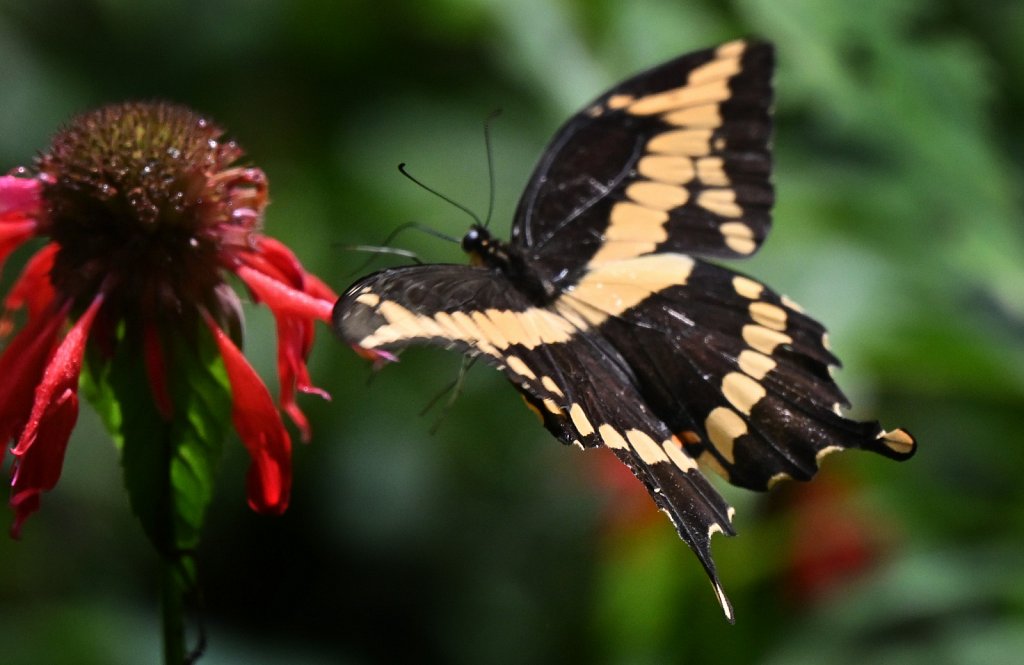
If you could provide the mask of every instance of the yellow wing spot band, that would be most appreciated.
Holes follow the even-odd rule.
[[[747,425],[741,416],[733,410],[726,407],[716,407],[706,418],[705,425],[709,438],[719,455],[731,464],[735,462],[733,455],[735,440],[739,437],[747,433]]]
[[[802,313],[804,312],[803,308],[799,304],[795,302],[785,295],[781,295],[780,299],[783,305],[794,311]]]
[[[639,181],[628,186],[624,192],[630,199],[647,208],[659,211],[668,211],[681,206],[685,204],[690,196],[688,190],[682,187],[664,183],[648,181]],[[659,225],[663,224],[665,220],[661,218]]]
[[[576,285],[563,296],[569,306],[573,307],[593,325],[598,325],[610,316],[617,316],[647,299],[650,295],[675,285],[682,285],[686,283],[695,265],[694,259],[684,254],[665,253],[638,257],[634,259],[602,264],[592,267]],[[581,303],[587,307],[580,307],[575,303]]]
[[[739,412],[749,416],[753,407],[766,395],[767,391],[761,384],[746,374],[738,372],[730,372],[723,377],[721,390],[728,402]]]
[[[780,307],[771,303],[760,301],[755,301],[750,304],[748,309],[751,318],[755,323],[774,330],[781,331],[786,330],[788,317],[786,311]]]
[[[548,307],[535,307],[521,311],[490,309],[472,312],[417,314],[394,301],[380,299],[376,294],[368,293],[358,296],[387,322],[358,342],[359,346],[369,349],[414,339],[438,338],[464,342],[484,353],[501,360],[513,371],[529,379],[537,379],[535,373],[518,357],[503,358],[503,351],[514,345],[530,350],[542,345],[568,342],[579,332],[595,326],[636,306],[652,295],[669,287],[686,283],[695,265],[694,259],[684,254],[664,253],[635,257],[613,262],[591,261],[588,270],[577,284]]]
[[[728,85],[729,79],[741,71],[740,61],[746,46],[743,42],[733,42],[716,49],[715,59],[693,69],[690,73],[686,84],[676,88],[649,95],[632,101],[623,97],[615,101],[630,113],[636,115],[666,114],[674,122],[673,115],[691,111],[697,118],[675,121],[679,124],[705,124],[712,127],[720,126],[721,122],[718,106],[731,95]]]
[[[639,160],[637,164],[638,173],[652,180],[664,183],[681,185],[692,181],[696,175],[697,171],[693,160],[687,157],[671,155],[646,155]]]
[[[702,191],[698,196],[696,201],[698,205],[708,211],[723,217],[732,218],[736,218],[742,215],[742,209],[736,202],[736,191],[726,188],[716,188]]]
[[[696,469],[698,464],[688,455],[683,450],[681,442],[675,437],[663,442],[662,446],[668,458],[676,467],[685,472]]]
[[[738,356],[737,361],[740,369],[745,373],[754,379],[761,380],[771,371],[777,366],[776,361],[770,357],[760,352],[749,349],[745,349]]]
[[[740,72],[739,53],[734,56],[726,57],[712,61],[693,70],[688,79],[689,85],[701,84],[706,82],[729,78]]]
[[[740,254],[751,254],[757,247],[752,229],[742,222],[727,222],[720,225],[719,229],[723,236],[727,247]]]
[[[657,154],[678,155],[690,157],[702,157],[710,154],[712,150],[711,143],[712,129],[680,129],[663,132],[651,138],[648,142],[646,147],[648,152]]]
[[[632,429],[626,432],[626,437],[631,447],[645,464],[653,464],[666,462],[670,461],[664,450],[648,435],[640,430]]]
[[[569,415],[573,424],[581,436],[588,436],[594,433],[594,428],[585,413],[582,407],[577,403],[573,403],[569,410]]]
[[[610,448],[622,450],[628,450],[629,446],[621,434],[612,426],[608,424],[603,424],[598,428],[598,432],[605,445]]]
[[[503,349],[509,347],[509,342],[492,320],[485,312],[475,311],[471,315],[472,319],[477,326],[484,338],[489,340],[497,347]]]
[[[908,454],[912,453],[916,445],[914,438],[907,432],[901,429],[897,429],[892,431],[884,431],[879,434],[878,438],[889,448],[895,452],[901,454]]]
[[[553,394],[560,397],[564,397],[564,393],[550,376],[541,376],[541,383],[543,387]]]
[[[730,182],[724,170],[724,161],[719,157],[703,157],[695,160],[685,156],[654,154],[643,156],[637,163],[637,173],[653,181],[669,185],[680,185],[688,183],[697,178],[706,185],[714,187],[727,187]],[[644,202],[627,191],[631,198],[640,203]],[[689,192],[684,190],[686,197],[689,198]],[[685,203],[684,200],[676,205]],[[650,184],[642,182],[637,184]]]
[[[716,103],[709,103],[678,110],[666,112],[662,117],[665,122],[673,126],[706,129],[715,129],[722,125],[722,117],[720,111],[720,105]]]
[[[757,324],[748,324],[743,327],[741,334],[744,341],[753,349],[767,355],[771,355],[779,344],[789,344],[793,341],[791,337],[779,331],[773,330]]]
[[[488,355],[499,357],[498,350],[517,344],[531,350],[541,344],[567,342],[576,331],[576,327],[562,315],[547,308],[535,308],[519,311],[489,309],[471,314],[438,312],[432,316],[416,314],[394,301],[381,300],[376,311],[388,322],[358,342],[364,348],[374,348],[391,343],[418,338],[442,338],[469,343]]]
[[[755,300],[759,298],[763,292],[764,286],[754,280],[743,276],[738,275],[733,278],[732,283],[734,289],[737,294],[746,299]]]
[[[635,98],[634,96],[627,94],[617,94],[609,97],[606,102],[607,107],[612,110],[616,110],[624,108],[634,102]]]
[[[710,186],[726,187],[731,183],[724,170],[724,160],[720,157],[704,157],[696,160],[696,167],[697,175],[703,183]]]
[[[365,291],[356,298],[356,302],[371,307],[376,307],[380,302],[380,297],[373,293],[366,292]]]
[[[536,375],[526,364],[523,360],[516,356],[507,356],[505,359],[505,364],[513,371],[517,374],[531,380],[536,379]]]
[[[544,399],[542,403],[545,409],[552,414],[558,416],[562,415],[562,411],[560,407],[553,400],[549,399]]]

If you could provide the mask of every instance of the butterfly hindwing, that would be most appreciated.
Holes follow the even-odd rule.
[[[643,399],[681,441],[690,455],[734,484],[753,489],[765,489],[782,478],[810,479],[817,470],[820,456],[844,447],[869,449],[900,460],[912,451],[901,432],[885,433],[877,423],[856,422],[840,416],[839,409],[848,403],[830,375],[830,367],[838,362],[828,349],[824,329],[795,305],[753,279],[695,259],[684,281],[657,291],[633,307],[603,321],[599,334],[612,343],[635,373]],[[616,293],[615,284],[606,284],[602,290],[607,295]]]

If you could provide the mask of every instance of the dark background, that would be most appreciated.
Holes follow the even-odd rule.
[[[412,219],[458,237],[471,219],[401,177],[394,167],[404,160],[418,177],[483,214],[488,195],[482,125],[495,108],[496,233],[505,237],[518,194],[547,139],[565,117],[618,79],[680,53],[750,34],[778,43],[775,228],[761,254],[741,267],[794,298],[825,323],[845,368],[836,375],[862,417],[913,430],[921,442],[918,457],[903,465],[856,452],[830,457],[815,484],[785,486],[767,496],[725,488],[736,508],[739,538],[716,540],[716,559],[739,620],[725,623],[696,561],[638,487],[599,452],[583,453],[554,444],[498,373],[478,366],[435,436],[429,433],[442,410],[417,415],[458,373],[458,356],[417,349],[372,379],[369,367],[321,328],[311,374],[335,399],[301,398],[315,428],[312,444],[297,447],[294,503],[284,518],[259,518],[244,507],[244,449],[231,443],[201,553],[209,664],[434,663],[1016,663],[1024,649],[1024,452],[1024,256],[1020,188],[1024,4],[1009,1],[821,2],[810,0],[711,2],[503,0],[170,2],[3,0],[0,4],[0,171],[29,162],[58,125],[74,113],[123,99],[165,98],[194,106],[227,127],[272,182],[266,231],[291,245],[309,268],[341,291],[365,259],[342,245],[380,242],[397,226]],[[127,507],[115,450],[87,405],[70,446],[63,478],[18,541],[0,541],[0,663],[157,663],[156,561]],[[273,385],[273,321],[264,309],[249,308],[247,353]],[[433,261],[464,261],[456,245],[408,231],[395,243]],[[6,289],[28,252],[18,252],[6,268],[0,288]]]

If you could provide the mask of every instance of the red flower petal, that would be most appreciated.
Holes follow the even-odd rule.
[[[290,438],[265,386],[239,350],[205,311],[203,316],[215,339],[224,362],[232,392],[232,421],[253,462],[247,480],[249,504],[257,512],[279,514],[285,512],[289,500],[291,480],[291,445]]]
[[[13,339],[0,358],[0,405],[0,445],[4,445],[22,429],[32,409],[36,387],[40,382],[56,341],[57,335],[67,315],[70,303],[47,317],[39,317],[31,321]]]
[[[329,400],[328,393],[312,385],[306,363],[312,344],[314,332],[312,319],[329,320],[334,300],[322,299],[297,290],[253,268],[244,265],[237,268],[238,274],[252,291],[255,297],[268,305],[275,317],[278,336],[278,372],[280,384],[280,400],[282,407],[300,431],[303,441],[308,441],[310,437],[308,421],[295,402],[295,390],[318,395]],[[323,293],[322,284],[316,279],[318,292]]]
[[[103,301],[103,294],[99,293],[64,338],[48,362],[41,380],[36,388],[33,407],[17,444],[12,451],[15,456],[22,456],[35,444],[42,421],[49,416],[48,411],[57,400],[64,399],[63,394],[68,390],[77,393],[78,383],[86,343],[90,327]]]
[[[36,228],[36,222],[29,220],[23,220],[9,221],[0,220],[0,268],[1,270],[7,257],[19,246],[35,234]]]
[[[37,430],[38,443],[16,461],[13,470],[11,505],[15,512],[15,518],[9,534],[14,538],[20,537],[20,532],[26,518],[39,509],[41,492],[50,490],[56,485],[61,473],[66,447],[78,415],[78,397],[72,389],[66,389],[48,406],[45,418]]]
[[[12,176],[0,176],[0,222],[13,218],[34,219],[39,216],[41,209],[41,183],[38,179]]]
[[[0,317],[0,339],[9,333],[13,326],[10,317],[11,313],[27,305],[29,322],[41,315],[55,300],[55,292],[49,279],[55,256],[59,248],[55,242],[45,246],[29,259],[4,301],[4,310]]]
[[[289,284],[296,288],[304,289],[304,284],[307,274],[297,257],[285,244],[273,238],[265,236],[259,236],[256,240],[256,252],[248,254],[242,259],[252,261],[251,265],[262,272]]]
[[[310,319],[318,319],[329,323],[334,301],[309,295],[305,291],[294,288],[264,273],[245,265],[236,267],[236,273],[254,293],[259,300],[265,303],[275,312]]]
[[[39,508],[40,493],[52,489],[60,477],[67,444],[78,415],[77,389],[84,351],[90,327],[103,302],[103,294],[99,293],[70,330],[51,357],[36,389],[31,411],[17,443],[12,452],[17,458],[13,466],[11,507],[15,510],[15,520],[11,530],[12,536],[17,537],[26,518]]]
[[[35,234],[41,207],[41,186],[38,180],[7,176],[0,176],[0,270],[11,252]]]

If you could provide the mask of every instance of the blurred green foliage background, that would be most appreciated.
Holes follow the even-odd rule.
[[[294,503],[284,518],[255,517],[244,505],[245,451],[231,444],[200,556],[209,664],[430,663],[1018,663],[1024,648],[1024,234],[1020,193],[1024,94],[1024,3],[1005,1],[631,0],[421,0],[136,2],[128,0],[1,0],[0,5],[0,170],[29,163],[57,126],[74,113],[121,99],[168,98],[209,113],[239,141],[272,182],[267,231],[291,245],[306,264],[340,292],[366,258],[342,246],[379,241],[411,219],[458,237],[471,220],[397,174],[399,161],[428,183],[482,213],[489,197],[481,126],[492,109],[505,111],[493,127],[497,206],[493,229],[502,236],[534,161],[561,120],[619,79],[680,53],[750,34],[778,43],[775,229],[759,256],[739,267],[793,297],[829,327],[855,415],[910,429],[920,440],[919,455],[903,466],[856,452],[830,457],[816,482],[760,495],[724,488],[737,510],[739,537],[715,542],[719,569],[738,612],[735,627],[724,622],[697,562],[639,488],[597,452],[583,453],[554,444],[498,373],[478,366],[435,436],[428,433],[440,413],[418,414],[457,374],[460,358],[437,350],[414,350],[379,375],[322,329],[311,374],[335,399],[303,401],[315,427],[312,444],[297,447]],[[18,541],[0,541],[0,663],[157,663],[156,559],[128,509],[114,449],[87,406],[69,449],[64,475]],[[249,308],[247,351],[268,380],[274,371],[273,324],[265,310]],[[464,261],[457,246],[409,231],[396,242],[431,261]],[[27,253],[19,253],[6,268],[0,288],[7,287]]]

